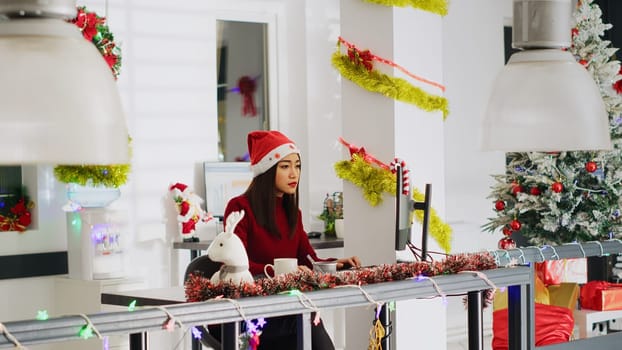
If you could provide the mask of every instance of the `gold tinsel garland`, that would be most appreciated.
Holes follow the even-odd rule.
[[[373,206],[376,206],[382,202],[382,198],[383,192],[395,196],[397,182],[395,174],[387,170],[376,167],[369,163],[362,157],[355,153],[351,155],[352,160],[338,161],[334,166],[337,176],[342,179],[349,181],[362,189],[364,198]],[[451,227],[440,218],[434,209],[431,208],[429,226],[429,234],[447,254],[451,249],[451,235],[452,231]],[[425,195],[414,187],[412,196],[414,200],[419,202],[424,201]],[[415,210],[412,214],[419,223],[423,222],[423,212],[420,210]]]
[[[87,185],[110,187],[117,188],[126,183],[130,169],[130,164],[121,164],[119,165],[59,165],[54,168],[54,176],[60,181],[66,183],[76,183],[80,185]]]
[[[429,234],[438,243],[440,247],[445,253],[449,253],[451,249],[452,230],[450,226],[441,219],[433,208],[430,208],[429,225]],[[412,198],[417,202],[423,202],[425,199],[425,194],[421,193],[418,189],[414,188],[412,190]],[[418,222],[422,223],[424,214],[422,210],[416,210],[411,213],[414,215]]]
[[[430,94],[426,92],[422,89],[414,86],[404,79],[389,76],[374,69],[369,70],[364,64],[358,64],[352,61],[348,55],[342,55],[339,50],[340,45],[338,45],[338,50],[333,54],[332,61],[333,66],[338,70],[343,77],[353,82],[369,91],[378,93],[396,100],[412,104],[428,112],[439,111],[443,112],[443,119],[446,118],[449,112],[447,99],[443,97]]]
[[[363,1],[380,5],[389,6],[404,7],[409,6],[444,16],[448,14],[448,2],[445,0],[363,0]]]
[[[382,194],[385,192],[394,194],[396,190],[396,178],[394,174],[373,166],[365,161],[363,158],[356,154],[352,154],[352,160],[340,161],[334,164],[334,168],[338,177],[348,181],[361,188],[364,197],[372,206],[376,206],[382,202]]]

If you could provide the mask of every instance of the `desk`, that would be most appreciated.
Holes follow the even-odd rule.
[[[197,242],[173,242],[173,249],[186,249],[190,250],[191,260],[201,255],[201,251],[207,250],[212,241],[210,240],[205,240]],[[310,238],[309,240],[313,248],[317,250],[318,249],[343,248],[344,244],[343,239],[334,237],[326,237],[323,235],[319,238]]]

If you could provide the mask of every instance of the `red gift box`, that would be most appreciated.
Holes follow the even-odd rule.
[[[604,281],[590,281],[581,287],[580,298],[580,304],[583,309],[600,310],[600,311],[607,310],[622,310],[622,284],[612,283]]]

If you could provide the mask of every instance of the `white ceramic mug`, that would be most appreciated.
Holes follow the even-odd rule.
[[[343,238],[344,234],[344,219],[335,219],[335,229],[336,237],[339,238]]]
[[[327,261],[325,262],[323,261],[313,262],[313,267],[314,271],[318,272],[329,273],[335,273],[337,270],[337,262],[335,261]]]
[[[266,264],[264,267],[264,272],[267,277],[272,278],[278,275],[296,272],[298,268],[298,260],[295,258],[275,258],[273,264]],[[274,272],[274,276],[270,276],[268,272],[268,267],[272,268]]]

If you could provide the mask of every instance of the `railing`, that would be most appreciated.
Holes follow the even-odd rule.
[[[308,319],[311,312],[316,309],[345,308],[410,299],[436,297],[444,295],[469,294],[469,300],[478,300],[470,296],[479,296],[481,302],[481,291],[491,288],[491,284],[500,287],[512,286],[518,290],[523,290],[531,283],[533,270],[526,267],[516,267],[483,271],[479,273],[467,272],[428,278],[379,283],[360,286],[346,286],[309,292],[299,295],[277,295],[243,298],[232,300],[214,300],[196,303],[183,303],[158,307],[139,308],[134,311],[122,311],[53,318],[44,321],[30,320],[6,322],[3,325],[6,330],[5,336],[0,336],[0,348],[14,347],[17,343],[24,345],[72,340],[78,340],[78,330],[91,324],[93,330],[103,336],[109,335],[132,334],[161,330],[164,322],[171,316],[186,327],[197,325],[228,323],[262,317],[302,314]],[[525,332],[527,319],[521,317],[521,311],[509,309],[510,319],[518,322],[519,328],[510,326],[510,338],[518,338],[515,344],[527,344],[529,335]],[[481,303],[469,306],[469,336],[481,337]],[[303,339],[310,340],[310,322],[304,322]],[[470,350],[482,343],[480,339],[474,339]],[[305,341],[303,349],[310,349],[310,341]],[[527,296],[523,293],[522,304],[526,305]],[[527,349],[525,345],[521,345],[520,349]],[[131,301],[128,296],[127,304]]]
[[[497,260],[498,266],[505,266],[517,264],[522,265],[529,265],[534,270],[534,263],[550,260],[596,257],[622,253],[622,241],[614,239],[605,241],[596,241],[580,243],[571,243],[559,245],[546,245],[539,247],[526,247],[507,250],[497,250],[492,252]],[[602,350],[603,349],[620,349],[620,345],[622,341],[622,333],[615,333],[586,339],[582,339],[548,346],[536,347],[535,344],[534,316],[532,316],[528,322],[526,331],[528,335],[530,346],[526,349],[567,350],[576,350],[589,348]],[[529,315],[535,315],[535,298],[531,289],[526,293],[532,295],[527,299],[528,303],[525,310]],[[512,347],[512,337],[510,337],[510,350]],[[513,308],[510,303],[509,308]]]

